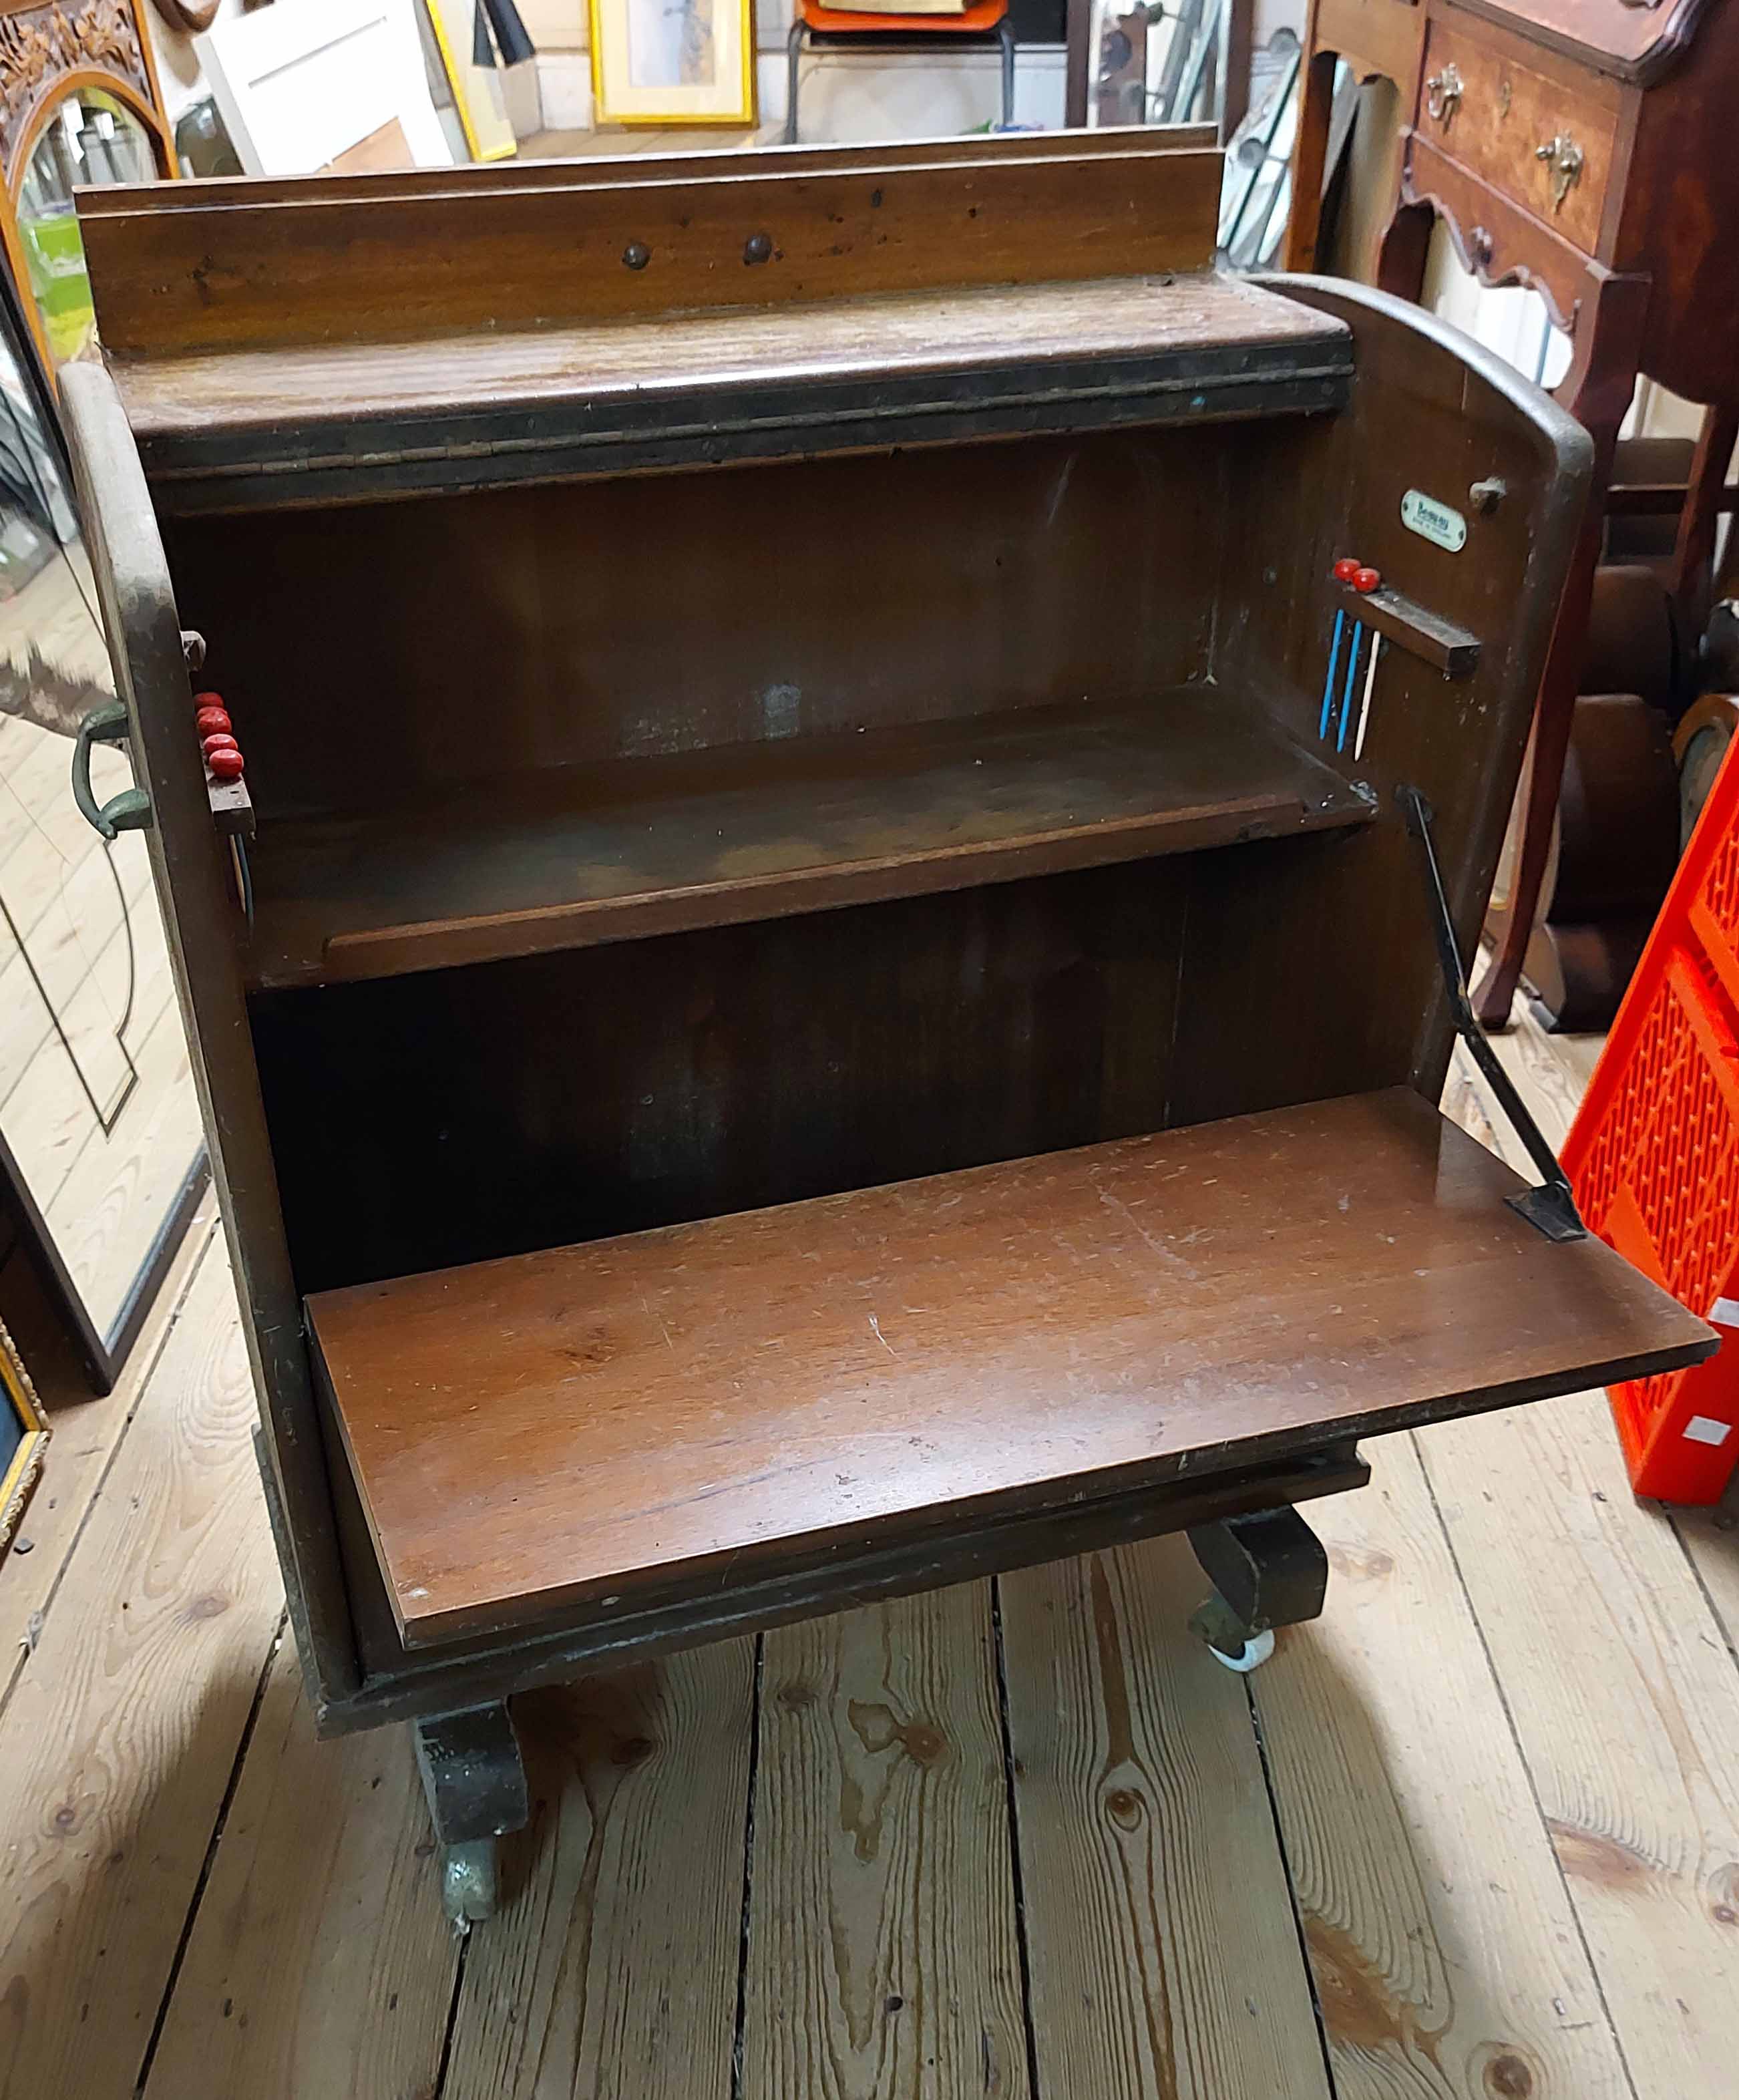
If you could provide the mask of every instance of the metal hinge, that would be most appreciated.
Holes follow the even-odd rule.
[[[1395,791],[1410,831],[1424,849],[1429,898],[1440,965],[1455,1027],[1543,1178],[1541,1184],[1505,1200],[1552,1241],[1570,1242],[1587,1237],[1568,1176],[1481,1029],[1468,996],[1466,978],[1431,833],[1432,805],[1418,788],[1402,783]]]

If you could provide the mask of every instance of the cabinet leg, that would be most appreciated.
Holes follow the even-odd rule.
[[[1618,431],[1634,393],[1650,282],[1644,278],[1605,278],[1577,316],[1574,363],[1557,396],[1594,439],[1595,457],[1591,497],[1558,612],[1536,702],[1531,759],[1518,849],[1505,912],[1491,964],[1472,995],[1476,1012],[1487,1031],[1507,1030],[1543,881],[1587,645],[1587,628]]]
[[[495,1909],[498,1886],[497,1853],[500,1837],[523,1827],[529,1817],[529,1790],[517,1740],[505,1704],[496,1703],[418,1720],[412,1725],[416,1755],[437,1840],[442,1848],[443,1907],[455,1931],[461,1935]]]
[[[1327,1562],[1325,1549],[1294,1508],[1286,1507],[1230,1518],[1191,1529],[1187,1534],[1192,1551],[1214,1586],[1214,1594],[1191,1616],[1191,1627],[1222,1663],[1243,1673],[1255,1668],[1273,1652],[1275,1628],[1305,1622],[1320,1615],[1326,1595]]]
[[[1413,303],[1420,303],[1423,297],[1434,214],[1430,205],[1403,204],[1397,209],[1380,240],[1377,252],[1376,283],[1380,289]]]
[[[1330,50],[1312,51],[1299,88],[1299,111],[1292,156],[1289,215],[1282,251],[1281,268],[1288,272],[1310,271],[1317,267],[1317,250],[1338,54]]]

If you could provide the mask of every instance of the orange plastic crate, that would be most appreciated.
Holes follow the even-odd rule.
[[[1588,1226],[1726,1335],[1739,1333],[1739,761],[1737,743],[1723,766],[1618,1014],[1562,1156]],[[1612,1404],[1636,1493],[1675,1502],[1705,1504],[1719,1499],[1739,1455],[1739,1348],[1724,1348],[1702,1365],[1610,1388]]]

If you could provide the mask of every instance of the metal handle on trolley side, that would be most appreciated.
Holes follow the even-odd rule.
[[[105,840],[112,841],[122,830],[147,828],[152,820],[152,805],[147,792],[136,787],[126,789],[101,805],[96,801],[90,779],[92,745],[125,742],[130,730],[125,703],[117,700],[103,704],[86,714],[77,732],[72,761],[72,784],[74,800],[81,814]]]

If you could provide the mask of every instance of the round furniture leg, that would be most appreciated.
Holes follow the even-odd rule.
[[[493,1916],[497,1905],[499,1840],[484,1838],[445,1846],[442,1863],[442,1887],[443,1909],[456,1936],[467,1935],[473,1924]]]

